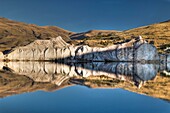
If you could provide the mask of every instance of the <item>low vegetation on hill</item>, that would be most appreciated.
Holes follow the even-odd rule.
[[[32,24],[28,24],[20,22],[13,21],[5,18],[0,18],[0,51],[2,51],[9,50],[18,46],[22,46],[27,45],[37,39],[48,39],[52,37],[53,38],[58,36],[62,36],[62,37],[65,41],[69,41],[69,35],[73,34],[72,32],[62,29],[58,27],[50,26],[39,26]]]
[[[170,47],[170,20],[168,21],[167,21],[150,25],[141,27],[128,30],[122,31],[104,30],[94,30],[82,33],[73,34],[71,37],[72,39],[77,40],[73,43],[78,44],[86,44],[90,46],[97,46],[101,47],[106,46],[120,42],[131,39],[140,35],[146,40],[150,43],[154,44],[157,48],[158,48],[159,52],[170,52],[167,48]]]
[[[92,30],[87,32],[79,33],[75,33],[53,26],[39,26],[32,24],[28,24],[20,22],[18,22],[4,18],[0,18],[0,51],[3,51],[12,49],[16,47],[21,46],[27,45],[37,39],[48,39],[60,36],[66,41],[76,45],[85,44],[91,46],[95,46],[102,47],[107,46],[127,40],[129,40],[140,35],[150,43],[154,44],[160,52],[166,53],[170,53],[170,20],[168,21],[163,22],[150,25],[132,29],[123,31],[107,30]],[[70,41],[70,38],[74,40]]]

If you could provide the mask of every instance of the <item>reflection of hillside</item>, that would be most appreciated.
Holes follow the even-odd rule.
[[[23,75],[19,75],[14,73],[4,71],[0,71],[0,98],[13,95],[18,94],[24,93],[27,92],[33,92],[38,90],[51,91],[57,90],[71,85],[68,81],[63,82],[60,86],[58,86],[54,84],[47,82],[36,82],[31,79],[28,77]]]
[[[115,88],[121,88],[129,90],[135,92],[149,95],[154,97],[161,98],[168,100],[170,100],[169,95],[170,90],[168,87],[170,82],[170,78],[161,76],[160,75],[156,76],[158,71],[163,71],[168,72],[168,65],[164,66],[156,64],[140,64],[120,62],[118,63],[111,63],[97,62],[93,63],[65,64],[59,64],[47,62],[5,62],[1,64],[2,71],[0,71],[0,96],[3,97],[10,95],[23,93],[26,92],[30,92],[40,90],[45,90],[49,91],[58,89],[69,86],[71,84],[76,84],[83,85],[96,88],[96,87]]]
[[[149,64],[129,63],[125,63],[121,62],[117,63],[107,63],[101,62],[89,63],[69,64],[50,63],[48,62],[7,62],[9,63],[1,64],[5,66],[0,66],[4,69],[12,71],[14,73],[27,76],[36,82],[49,82],[55,84],[59,86],[66,80],[67,80],[72,77],[79,76],[85,77],[94,76],[99,76],[103,75],[112,78],[127,81],[134,82],[134,84],[140,87],[144,81],[147,81],[153,79],[156,75],[158,71],[159,67],[159,65],[155,64]]]
[[[162,76],[159,74],[157,74],[156,78],[154,80],[150,80],[146,82],[144,82],[144,84],[140,89],[134,86],[135,85],[131,83],[126,81],[116,80],[111,78],[103,77],[91,77],[87,78],[84,80],[78,79],[74,80],[75,83],[87,86],[93,88],[120,88],[134,92],[141,94],[143,94],[157,98],[159,98],[170,101],[170,77],[166,76]]]
[[[4,97],[12,95],[19,94],[27,92],[33,92],[38,90],[51,91],[62,89],[62,88],[70,86],[72,84],[78,84],[87,86],[93,88],[123,88],[123,89],[138,93],[143,94],[154,97],[163,99],[168,100],[170,101],[170,87],[169,89],[170,83],[170,77],[167,77],[161,76],[158,74],[156,78],[153,80],[148,81],[144,83],[144,84],[140,89],[138,88],[132,83],[128,81],[124,81],[107,77],[103,76],[92,76],[85,78],[78,76],[80,77],[75,77],[71,78],[63,83],[59,86],[56,85],[51,83],[35,82],[31,79],[25,76],[21,75],[14,74],[9,72],[1,71],[0,72],[0,77],[1,75],[0,82],[0,97]]]

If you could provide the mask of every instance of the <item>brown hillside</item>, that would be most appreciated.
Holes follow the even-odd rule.
[[[18,22],[6,19],[7,18],[0,18],[0,51],[9,50],[12,48],[15,48],[17,46],[21,46],[26,45],[33,41],[37,39],[48,39],[52,37],[62,36],[62,37],[65,41],[69,41],[69,35],[73,33],[69,31],[53,26],[43,26],[43,27],[31,24],[27,24],[20,22]]]
[[[80,33],[74,34],[70,37],[73,39],[80,39],[78,40],[88,38],[92,39],[95,38],[95,39],[98,38],[102,38],[99,36],[105,36],[106,35],[107,36],[109,34],[114,34],[119,31],[111,30],[91,30],[89,31]],[[97,36],[99,37],[96,37]]]
[[[122,41],[123,41],[126,39],[130,39],[134,37],[136,37],[140,35],[145,39],[149,41],[154,41],[155,44],[157,48],[161,51],[166,48],[166,47],[170,47],[170,21],[167,21],[163,22],[150,25],[137,28],[124,31],[120,32],[121,31],[117,31],[107,30],[109,31],[94,30],[87,32],[82,33],[74,34],[70,37],[73,39],[78,39],[78,42],[82,44],[87,44],[90,46],[105,46],[116,43]],[[161,48],[162,50],[160,50]]]
[[[48,39],[52,37],[53,38],[59,36],[60,36],[66,41],[70,41],[70,36],[72,40],[73,39],[75,39],[71,42],[78,45],[82,44],[86,44],[90,46],[98,46],[102,47],[114,44],[120,42],[124,41],[124,40],[139,36],[140,35],[145,39],[149,41],[149,42],[153,41],[160,52],[168,52],[164,50],[166,49],[164,48],[170,47],[170,21],[167,21],[150,25],[132,29],[124,31],[106,30],[92,30],[87,32],[79,33],[75,33],[53,26],[39,26],[31,24],[27,24],[6,19],[7,18],[0,18],[0,51],[2,51],[9,50],[18,46],[23,46],[28,44],[37,39]],[[170,49],[169,52],[170,54]]]

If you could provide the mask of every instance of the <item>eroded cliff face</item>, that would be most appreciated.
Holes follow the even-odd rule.
[[[56,37],[58,38],[54,38],[49,40],[37,40],[30,44],[26,46],[16,48],[12,51],[9,53],[5,55],[4,54],[4,59],[15,60],[27,61],[32,60],[53,60],[57,58],[56,54],[57,50],[58,49],[67,47],[70,44],[68,44],[60,37]],[[63,53],[59,53],[62,51],[58,51],[58,54],[62,54]]]
[[[43,60],[41,61],[48,60],[65,61],[70,62],[91,61],[160,61],[169,62],[170,60],[170,56],[166,55],[161,55],[161,58],[153,44],[149,44],[140,37],[135,39],[132,39],[131,41],[118,44],[110,46],[104,48],[96,47],[90,47],[86,45],[77,46],[71,45],[67,43],[59,36],[59,37],[48,40],[37,40],[30,44],[26,46],[16,48],[12,51],[5,55],[4,56],[1,52],[0,55],[1,60],[25,61],[38,61]]]

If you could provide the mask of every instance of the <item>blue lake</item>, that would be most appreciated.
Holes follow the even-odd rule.
[[[21,95],[15,95],[0,99],[0,113],[170,113],[170,104],[166,101],[143,95],[131,92],[121,89],[96,89],[88,88],[84,86],[74,85],[76,86],[72,86],[68,87],[52,92],[36,91],[36,92],[20,94]]]

